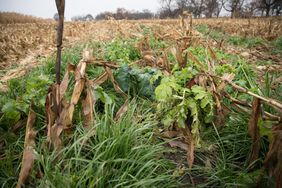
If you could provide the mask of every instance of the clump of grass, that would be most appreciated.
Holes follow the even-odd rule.
[[[209,27],[207,25],[203,24],[200,24],[196,26],[195,29],[200,32],[200,33],[205,34],[209,31]]]
[[[248,174],[248,165],[246,162],[248,158],[249,152],[249,147],[246,147],[251,145],[251,140],[248,136],[247,131],[247,118],[242,114],[239,115],[234,113],[227,119],[226,125],[223,129],[219,130],[214,126],[214,130],[207,130],[202,139],[209,143],[209,148],[204,152],[197,152],[197,158],[199,161],[192,170],[192,175],[196,177],[202,177],[204,178],[198,186],[201,187],[247,187],[255,183],[256,178],[258,174]]]
[[[274,41],[271,43],[274,47],[271,51],[271,54],[276,55],[280,55],[280,57],[282,57],[281,53],[282,55],[282,37],[280,37],[278,38]]]
[[[268,42],[262,39],[263,38],[253,37],[245,37],[235,36],[231,36],[228,38],[228,42],[233,45],[235,45],[242,46],[247,48],[254,47],[258,45],[261,45]]]
[[[35,187],[135,187],[177,187],[180,185],[177,179],[173,174],[174,165],[169,161],[164,158],[165,149],[163,144],[155,139],[153,131],[157,123],[154,116],[151,112],[135,104],[131,104],[127,113],[120,121],[116,122],[113,119],[113,108],[105,108],[105,114],[100,116],[96,116],[96,127],[88,131],[84,130],[81,123],[76,126],[76,132],[72,135],[64,135],[65,148],[58,153],[55,152],[49,153],[44,146],[45,135],[40,134],[38,140],[37,148],[38,158],[30,182],[30,186]],[[20,152],[21,148],[13,148],[9,147],[9,152],[15,152],[10,156],[6,156],[6,161],[0,164],[1,184],[7,186],[13,186],[16,181],[19,162],[19,155],[14,154]],[[18,139],[12,142],[22,144],[23,138]],[[42,177],[38,179],[35,172],[41,172]]]
[[[121,121],[117,122],[113,121],[110,113],[103,116],[97,120],[97,130],[86,131],[79,128],[73,136],[71,144],[62,151],[60,155],[60,161],[56,160],[57,155],[46,156],[42,156],[41,163],[44,168],[45,174],[40,184],[41,187],[52,186],[61,186],[63,182],[71,187],[174,187],[178,185],[175,178],[171,174],[173,166],[170,162],[163,159],[163,155],[165,148],[154,140],[152,129],[156,123],[150,113],[142,116],[149,117],[139,122],[134,113],[137,106],[133,104],[125,117]],[[55,166],[52,164],[56,162]]]

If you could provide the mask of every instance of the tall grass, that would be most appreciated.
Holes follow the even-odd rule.
[[[197,157],[199,160],[198,164],[192,169],[193,176],[203,177],[205,179],[197,186],[202,187],[246,187],[250,186],[255,185],[257,176],[253,174],[248,174],[248,167],[249,146],[251,145],[251,141],[248,136],[247,129],[248,118],[242,114],[239,115],[234,113],[228,119],[224,128],[219,131],[214,125],[212,129],[206,132],[203,139],[209,142],[209,155],[206,150],[206,152],[198,152]]]
[[[177,187],[180,185],[173,173],[174,165],[163,157],[166,150],[163,144],[154,138],[154,129],[157,124],[155,117],[149,110],[141,110],[139,106],[134,102],[130,105],[128,113],[120,121],[116,122],[113,119],[113,108],[105,108],[105,114],[96,118],[96,125],[89,130],[83,129],[82,124],[76,125],[76,130],[74,134],[70,135],[64,135],[65,148],[58,153],[54,152],[49,152],[45,149],[44,144],[45,137],[41,134],[37,149],[38,157],[29,186],[34,187],[137,187]],[[17,175],[12,173],[19,170],[16,166],[11,164],[13,160],[12,156],[10,160],[6,160],[6,165],[0,162],[1,168],[0,173],[2,178],[0,179],[1,183],[5,187],[14,186]],[[42,174],[42,178],[37,178],[35,172]],[[12,152],[14,148],[10,148]]]

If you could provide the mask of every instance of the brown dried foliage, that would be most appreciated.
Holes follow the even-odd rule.
[[[21,170],[19,176],[17,187],[18,188],[22,187],[26,182],[32,170],[34,164],[35,156],[34,150],[35,148],[35,139],[36,133],[33,129],[33,125],[35,121],[36,115],[30,106],[30,109],[26,126],[26,130],[24,146],[23,157],[21,166]]]
[[[282,184],[282,124],[281,124],[274,126],[272,131],[273,137],[271,144],[270,142],[269,150],[267,154],[266,158],[264,162],[264,165],[270,176],[274,176],[276,181],[276,188],[280,188]]]
[[[258,121],[260,117],[261,111],[261,103],[260,99],[254,98],[253,104],[252,106],[253,110],[248,125],[248,132],[250,136],[252,139],[252,146],[251,150],[250,163],[251,163],[258,159],[259,155],[260,145],[260,136],[259,132]]]

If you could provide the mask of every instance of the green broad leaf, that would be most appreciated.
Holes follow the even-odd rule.
[[[112,104],[113,102],[112,98],[107,94],[108,93],[103,92],[103,97],[101,99],[103,103],[108,104]]]
[[[191,77],[192,79],[194,75],[191,67],[186,67],[178,71],[175,71],[174,73],[177,83],[182,84],[180,85],[187,83],[187,81],[191,79]]]
[[[261,117],[260,117],[258,121],[258,125],[260,134],[262,136],[267,136],[270,142],[272,140],[273,136],[272,131],[272,127],[273,123],[270,121],[263,121]]]
[[[192,133],[195,143],[196,147],[201,147],[200,142],[200,125],[198,109],[196,101],[192,98],[191,98],[186,101],[186,104],[188,104],[188,107],[191,113],[192,119],[193,117],[192,128],[191,133]]]
[[[208,97],[208,93],[206,92],[205,88],[204,88],[200,86],[195,85],[195,87],[194,85],[191,89],[195,96],[196,101],[197,100],[200,100],[206,97]]]
[[[186,103],[191,113],[191,116],[195,117],[193,116],[198,115],[198,110],[196,101],[194,99],[190,98],[191,99],[187,99],[185,103]]]
[[[203,87],[196,85],[194,85],[191,89],[193,93],[206,93],[205,87],[204,89]]]
[[[172,98],[172,88],[169,86],[162,84],[158,86],[155,90],[156,99],[159,101],[163,102],[167,101],[171,96]]]
[[[98,86],[95,88],[95,89],[94,93],[97,99],[99,99],[105,104],[111,104],[113,103],[113,99],[105,92],[104,91],[102,87]]]
[[[166,128],[168,127],[175,121],[174,118],[173,118],[169,115],[165,117],[162,122]]]
[[[7,116],[12,118],[18,115],[17,105],[16,101],[12,100],[9,101],[5,104],[4,105],[2,108],[2,112],[6,114]]]
[[[186,120],[182,118],[178,118],[177,121],[179,127],[181,128],[185,128],[186,125],[185,121]]]
[[[151,83],[150,85],[150,80],[152,76],[148,73],[144,73],[142,74],[138,74],[137,80],[138,82],[138,91],[139,89],[138,93],[139,95],[144,96],[150,98],[154,95],[154,89],[155,89]]]
[[[203,110],[211,101],[207,98],[203,98],[201,101],[200,106]]]
[[[9,121],[16,122],[20,119],[20,113],[18,109],[17,110],[17,105],[16,101],[12,100],[9,101],[3,106],[1,111],[2,111],[3,114],[4,112],[4,119],[8,119]]]
[[[169,77],[164,77],[161,81],[161,85],[163,85],[170,86],[173,90],[178,91],[183,88],[179,86],[181,85],[178,85],[175,78],[176,77],[171,76]]]
[[[213,121],[214,117],[212,110],[210,113],[206,115],[204,119],[205,123],[211,123]]]
[[[122,90],[127,93],[130,89],[130,91],[134,91],[138,90],[138,81],[139,75],[144,74],[138,69],[133,69],[129,67],[127,66],[129,65],[123,64],[115,73],[115,78]]]
[[[195,95],[195,99],[197,100],[201,100],[205,98],[207,95],[206,93],[199,93]]]
[[[177,120],[176,120],[178,124],[179,127],[184,128],[186,127],[186,122],[188,111],[188,109],[186,105],[185,106],[185,101],[183,101],[183,102],[179,104],[176,108],[174,108],[176,112],[177,116]]]
[[[152,84],[152,85],[163,76],[162,72],[160,71],[158,71],[157,74],[153,75],[150,80],[150,84]]]

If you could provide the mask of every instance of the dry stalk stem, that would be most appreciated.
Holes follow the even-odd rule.
[[[61,116],[60,115],[61,108],[60,95],[60,82],[61,82],[60,78],[61,60],[62,42],[63,36],[64,20],[65,4],[65,0],[56,0],[56,4],[59,16],[58,26],[57,31],[57,48],[56,67],[56,78],[57,90],[56,95],[58,110],[56,113],[57,117]]]
[[[252,139],[252,146],[251,150],[250,163],[252,163],[256,160],[257,160],[259,156],[260,146],[260,135],[258,126],[258,122],[261,112],[261,103],[260,99],[254,98],[252,106],[252,114],[248,124],[248,132],[250,136]]]
[[[282,104],[275,100],[270,98],[263,97],[250,91],[247,89],[237,85],[231,81],[227,80],[215,75],[210,75],[213,77],[214,77],[218,78],[232,86],[234,89],[240,92],[242,92],[248,94],[261,100],[269,105],[274,107],[280,112],[282,112]]]
[[[244,106],[250,108],[252,108],[252,105],[251,105],[245,101],[242,101],[235,98],[228,94],[228,93],[225,92],[223,93],[224,97],[225,97],[229,99],[233,102],[238,105]],[[262,111],[262,114],[266,116],[262,118],[264,118],[269,120],[278,121],[280,122],[281,121],[281,117],[277,116],[265,111]]]

